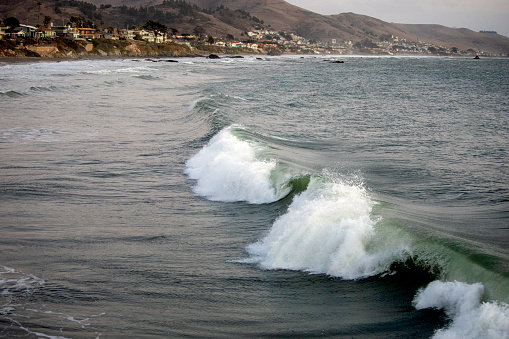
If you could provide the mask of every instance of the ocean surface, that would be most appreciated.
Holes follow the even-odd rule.
[[[493,59],[405,57],[252,56],[211,60],[203,58],[161,59],[90,60],[25,62],[0,61],[0,338],[300,338],[311,337],[358,338],[509,338],[509,59]]]

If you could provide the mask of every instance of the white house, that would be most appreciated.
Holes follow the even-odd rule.
[[[77,29],[69,26],[54,26],[53,29],[55,32],[57,36],[65,38],[74,40],[78,38],[79,38],[79,33]]]
[[[20,24],[21,29],[24,31],[24,36],[27,37],[35,37],[36,35],[37,27],[28,25]]]
[[[55,38],[56,36],[56,32],[53,30],[49,28],[44,27],[40,27],[36,30],[36,34],[38,38]]]

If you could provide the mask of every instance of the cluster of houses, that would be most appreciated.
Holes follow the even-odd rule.
[[[258,52],[274,50],[280,50],[288,52],[326,54],[357,54],[359,50],[365,53],[378,54],[458,54],[457,50],[432,45],[422,42],[409,41],[392,36],[379,42],[371,42],[367,45],[350,41],[340,41],[334,38],[327,42],[313,42],[294,34],[269,30],[254,30],[243,34],[245,41],[243,42],[232,39],[207,38],[207,36],[200,36],[185,34],[180,35],[156,33],[143,29],[124,29],[110,28],[103,30],[92,28],[86,28],[67,26],[38,27],[22,24],[13,30],[8,27],[0,27],[0,40],[5,34],[14,37],[28,37],[36,39],[59,37],[74,40],[87,40],[103,38],[117,40],[144,40],[149,42],[162,43],[169,41],[182,44],[192,45],[211,45],[221,47],[229,47],[252,50]]]
[[[105,30],[101,30],[93,28],[86,28],[67,26],[38,27],[22,24],[13,30],[5,26],[0,26],[0,39],[7,35],[12,38],[21,37],[25,38],[42,39],[48,38],[51,39],[58,37],[73,40],[85,40],[98,39],[102,38],[116,40],[144,40],[149,42],[162,43],[169,41],[190,45],[198,43],[209,45],[214,45],[220,47],[226,47],[241,48],[255,50],[262,50],[268,48],[278,48],[277,42],[271,43],[230,41],[226,41],[219,39],[214,39],[214,42],[208,42],[199,36],[187,34],[180,35],[158,34],[154,32],[143,29],[124,29],[110,28]],[[249,32],[249,37],[252,38],[255,33]],[[271,32],[272,35],[277,32]]]
[[[147,31],[143,29],[128,29],[124,30],[118,29],[109,29],[104,31],[93,28],[86,28],[67,26],[36,27],[28,25],[20,24],[20,26],[11,31],[10,27],[0,26],[0,40],[5,35],[10,35],[10,37],[21,37],[39,39],[48,38],[52,39],[58,37],[74,40],[86,40],[103,38],[110,39],[133,39],[137,38],[158,43],[162,43],[167,40],[165,35],[156,35],[151,31]]]
[[[360,52],[365,54],[384,55],[402,54],[429,55],[451,55],[466,54],[470,55],[485,54],[481,51],[460,51],[454,47],[446,47],[432,44],[420,41],[412,41],[392,35],[383,36],[380,41],[355,42],[336,39],[333,38],[327,41],[317,41],[313,42],[303,37],[294,34],[265,30],[259,30],[247,33],[250,39],[261,40],[269,40],[288,51],[295,52],[302,52],[320,54],[356,54]]]

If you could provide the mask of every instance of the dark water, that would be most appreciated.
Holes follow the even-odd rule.
[[[0,337],[83,338],[232,337],[266,337],[509,338],[509,166],[509,61],[505,59],[413,58],[344,58],[345,64],[332,64],[319,57],[287,57],[248,59],[179,59],[179,64],[144,60],[84,60],[64,62],[2,63],[0,69]]]

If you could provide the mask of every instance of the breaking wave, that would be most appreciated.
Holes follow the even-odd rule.
[[[250,261],[258,263],[265,269],[286,269],[307,271],[313,273],[322,273],[345,279],[358,279],[383,273],[389,271],[392,264],[408,257],[409,247],[403,242],[381,241],[380,238],[391,239],[380,234],[381,230],[377,230],[376,225],[377,220],[372,218],[371,214],[374,203],[361,185],[350,184],[340,180],[336,182],[327,182],[318,177],[313,177],[306,191],[295,197],[287,212],[275,221],[267,235],[260,241],[247,247],[252,257]]]
[[[234,135],[231,127],[223,130],[211,139],[209,143],[186,163],[185,173],[192,179],[198,180],[193,189],[196,194],[209,198],[209,200],[230,202],[237,201],[246,201],[254,204],[269,203],[279,200],[290,192],[288,185],[289,177],[278,175],[277,166],[275,159],[265,159],[262,155],[264,150],[262,146],[252,142],[241,140]]]
[[[442,309],[451,320],[449,326],[434,333],[436,338],[509,338],[509,309],[507,304],[508,278],[502,274],[495,272],[472,258],[480,257],[476,253],[458,249],[450,241],[439,236],[423,236],[382,217],[383,205],[371,197],[362,180],[359,176],[346,178],[339,173],[332,173],[325,168],[319,173],[303,175],[292,174],[291,159],[286,159],[284,167],[276,157],[267,156],[278,139],[272,137],[260,138],[257,134],[235,126],[230,126],[220,131],[197,154],[187,161],[185,172],[197,182],[193,189],[195,193],[211,200],[228,202],[245,201],[255,204],[276,202],[286,196],[292,199],[285,213],[278,217],[259,241],[247,246],[249,257],[239,262],[256,264],[265,269],[278,269],[297,270],[351,280],[396,273],[401,266],[429,273],[430,280],[437,279],[415,294],[414,304],[417,310],[429,308]]]
[[[425,288],[418,291],[413,301],[415,308],[419,310],[429,308],[444,310],[447,315],[453,320],[446,328],[436,331],[434,338],[440,339],[444,338],[509,338],[509,305],[505,303],[499,303],[495,301],[489,302],[482,302],[482,298],[484,293],[484,287],[481,283],[469,284],[457,281],[451,282],[437,281],[432,282]]]

